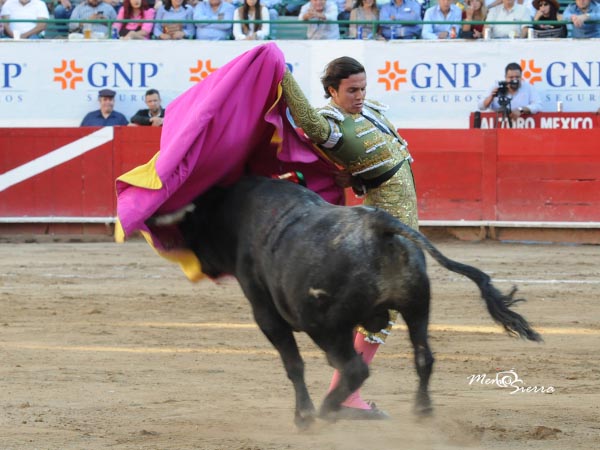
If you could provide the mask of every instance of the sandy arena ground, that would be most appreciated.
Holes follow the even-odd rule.
[[[429,261],[433,288],[431,344],[437,358],[431,385],[435,414],[431,419],[417,420],[411,412],[417,380],[405,331],[400,326],[378,354],[362,393],[393,417],[386,422],[318,422],[306,433],[297,432],[293,423],[293,392],[277,355],[253,323],[250,310],[235,281],[189,283],[177,267],[155,255],[145,243],[136,240],[122,245],[110,243],[16,243],[5,240],[0,246],[0,450],[64,449],[151,449],[255,450],[522,449],[593,450],[600,446],[600,369],[598,362],[600,323],[600,248],[596,246],[534,245],[445,241],[438,245],[449,257],[472,264],[492,274],[501,290],[517,283],[528,302],[517,307],[546,338],[542,345],[507,337],[490,319],[473,283]],[[305,359],[307,382],[317,407],[323,397],[332,373],[323,356],[303,334],[297,335]],[[469,385],[469,376],[483,374],[495,380],[497,371],[511,371],[523,382],[514,386],[539,386],[554,393],[514,392],[513,388],[475,382]]]

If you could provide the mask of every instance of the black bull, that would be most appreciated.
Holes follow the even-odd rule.
[[[426,414],[431,411],[428,384],[434,360],[428,342],[430,287],[423,249],[448,270],[464,275],[476,283],[492,318],[511,334],[535,341],[542,340],[524,318],[508,308],[521,299],[512,298],[517,288],[505,295],[493,286],[489,276],[476,268],[446,258],[421,234],[406,226],[384,211],[370,207],[343,207],[330,205],[310,190],[289,182],[258,177],[247,177],[228,188],[214,188],[195,200],[195,210],[186,213],[179,225],[187,246],[197,254],[204,273],[211,277],[233,273],[251,304],[255,320],[262,331],[279,352],[289,379],[293,383],[296,398],[295,421],[300,428],[306,427],[314,420],[316,413],[304,381],[304,364],[292,332],[303,331],[326,353],[328,362],[343,373],[339,385],[325,397],[319,415],[326,419],[334,419],[341,402],[352,392],[360,387],[368,376],[368,367],[353,348],[353,331],[359,323],[371,331],[378,331],[387,325],[389,308],[399,311],[406,323],[414,351],[414,359],[420,381],[416,399],[416,413]]]

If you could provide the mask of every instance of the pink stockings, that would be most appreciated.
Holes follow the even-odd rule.
[[[373,344],[365,341],[365,336],[359,333],[356,333],[354,342],[354,346],[357,353],[362,355],[363,361],[368,365],[371,363],[380,344]],[[342,404],[343,406],[360,409],[371,409],[371,406],[360,397],[360,390],[355,390]],[[338,385],[340,378],[340,374],[338,370],[335,370],[332,378],[328,392],[334,389]]]

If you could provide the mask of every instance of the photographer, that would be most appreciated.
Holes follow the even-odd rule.
[[[522,70],[519,64],[515,63],[509,63],[505,69],[505,80],[495,84],[488,96],[481,100],[478,105],[480,110],[490,109],[494,111],[502,112],[513,121],[524,114],[534,114],[541,111],[541,99],[533,86],[522,79]]]

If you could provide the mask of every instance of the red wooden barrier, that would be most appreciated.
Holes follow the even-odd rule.
[[[501,129],[435,130],[401,130],[416,161],[413,166],[419,199],[420,219],[427,221],[529,221],[549,223],[563,222],[589,222],[600,223],[600,129],[582,130]],[[0,223],[19,222],[86,222],[111,221],[115,214],[114,179],[120,174],[148,160],[159,149],[160,129],[149,127],[117,127],[97,130],[92,128],[40,129],[0,129]],[[103,134],[95,141],[89,142],[93,132]]]

